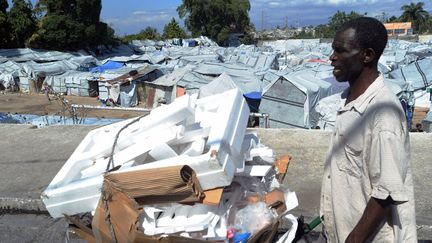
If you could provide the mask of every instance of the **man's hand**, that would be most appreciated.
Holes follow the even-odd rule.
[[[380,225],[388,216],[390,212],[391,206],[394,202],[389,195],[386,200],[384,200],[373,198],[370,199],[361,218],[355,227],[348,236],[345,242],[348,243],[360,243],[365,241],[371,234],[375,232]]]

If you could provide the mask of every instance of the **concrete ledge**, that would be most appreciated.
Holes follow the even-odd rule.
[[[50,182],[84,137],[95,126],[56,126],[39,129],[26,125],[10,125],[0,124],[0,133],[2,137],[0,141],[0,209],[14,211],[41,213],[47,212],[40,199],[40,194]],[[330,133],[316,130],[264,129],[252,129],[257,132],[262,142],[272,148],[279,155],[288,154],[292,156],[285,183],[291,189],[297,192],[300,205],[293,213],[297,215],[303,214],[307,221],[319,214],[319,205],[321,182],[324,160],[329,144]],[[411,163],[413,171],[416,201],[416,211],[419,239],[432,239],[432,205],[430,198],[432,191],[430,184],[432,172],[432,161],[431,157],[432,145],[432,134],[420,133],[414,133],[410,134],[411,142]]]
[[[48,214],[48,212],[43,203],[41,199],[34,199],[12,198],[0,198],[0,212],[3,214],[13,214],[17,213],[34,214]]]

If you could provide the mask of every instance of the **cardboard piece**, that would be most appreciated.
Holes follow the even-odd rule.
[[[279,183],[283,183],[284,179],[286,175],[291,157],[292,156],[287,155],[283,155],[277,159],[274,165],[276,169],[277,173],[276,178],[278,179]]]
[[[114,189],[123,191],[140,205],[145,205],[176,202],[181,203],[189,203],[200,202],[204,199],[205,195],[197,179],[194,171],[188,166],[174,166],[172,167],[158,168],[124,172],[118,171],[110,173],[105,176],[103,189],[109,193],[109,190]]]
[[[267,193],[265,196],[265,202],[267,206],[272,208],[276,210],[277,214],[280,215],[286,211],[285,197],[284,192],[278,189],[276,189],[272,191]]]
[[[208,205],[217,205],[219,204],[222,197],[223,192],[224,188],[215,188],[217,189],[213,189],[205,191],[204,192],[205,197],[204,198],[202,203]]]
[[[141,210],[137,202],[130,198],[123,192],[112,187],[111,190],[103,192],[103,198],[100,200],[93,219],[92,225],[93,233],[97,242],[114,242],[111,235],[109,223],[111,224],[116,238],[116,242],[134,242],[163,243],[168,243],[172,242],[185,243],[189,242],[194,243],[203,243],[209,241],[205,241],[193,239],[172,235],[165,237],[159,236],[153,237],[144,235],[144,233],[140,231],[138,227],[139,217]],[[108,212],[104,209],[108,207]],[[109,221],[105,219],[109,217]]]

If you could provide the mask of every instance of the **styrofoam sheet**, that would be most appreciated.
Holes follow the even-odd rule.
[[[242,155],[242,145],[245,135],[246,127],[249,114],[249,109],[242,95],[238,90],[234,89],[223,93],[197,100],[195,95],[191,96],[186,95],[177,99],[171,104],[154,109],[148,116],[142,118],[125,129],[118,138],[118,142],[113,155],[114,166],[122,165],[133,160],[143,163],[148,153],[153,155],[158,161],[151,163],[134,166],[120,171],[162,167],[178,164],[188,164],[196,171],[198,180],[204,190],[229,185],[238,169],[244,168],[244,155]],[[96,129],[90,132],[83,140],[44,192],[42,198],[51,216],[60,218],[64,213],[71,214],[87,212],[94,210],[100,195],[100,189],[102,185],[102,176],[108,163],[113,142],[118,132],[134,119],[131,119]],[[177,147],[182,148],[177,151],[172,150]],[[169,151],[163,155],[163,151]]]

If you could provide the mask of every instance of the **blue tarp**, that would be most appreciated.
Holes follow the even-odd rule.
[[[124,64],[122,63],[117,62],[109,60],[110,61],[108,61],[102,65],[91,69],[90,72],[95,73],[93,72],[97,72],[101,73],[107,70],[118,69],[124,66]]]
[[[111,118],[113,119],[88,118],[80,119],[74,122],[72,118],[66,118],[68,117],[49,115],[45,116],[41,116],[29,114],[8,114],[0,112],[0,123],[17,124],[28,124],[35,125],[39,128],[45,127],[53,125],[74,125],[78,124],[85,125],[106,125],[114,123],[123,120],[119,119]]]

